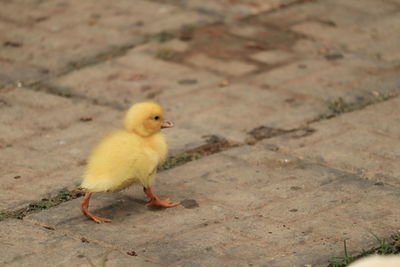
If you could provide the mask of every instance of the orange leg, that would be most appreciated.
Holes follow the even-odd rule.
[[[161,201],[158,197],[154,195],[151,188],[144,188],[144,191],[147,196],[152,200],[145,205],[150,206],[155,206],[167,208],[174,207],[180,204],[179,202],[177,203],[173,203],[168,199]]]
[[[107,222],[111,222],[111,220],[106,218],[99,217],[94,215],[88,211],[89,203],[90,198],[92,193],[91,192],[87,192],[85,195],[84,199],[81,204],[81,210],[84,215],[88,218],[91,219],[97,223]]]

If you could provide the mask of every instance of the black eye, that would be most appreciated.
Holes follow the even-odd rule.
[[[159,116],[155,116],[154,119],[155,120],[159,120],[161,118]]]

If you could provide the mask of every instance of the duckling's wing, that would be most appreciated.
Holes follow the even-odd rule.
[[[148,183],[149,177],[157,163],[152,157],[149,157],[144,145],[138,137],[122,130],[114,132],[97,145],[90,157],[88,163],[81,187],[93,192],[118,191],[134,183]]]

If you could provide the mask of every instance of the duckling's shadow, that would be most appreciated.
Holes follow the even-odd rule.
[[[112,194],[107,194],[107,196],[102,197],[103,203],[107,202],[109,204],[105,206],[91,210],[95,215],[102,216],[112,219],[114,219],[132,216],[138,216],[145,213],[149,211],[159,211],[163,209],[159,207],[149,207],[145,205],[149,202],[142,199],[136,198],[130,195],[124,194],[120,194],[116,195]]]

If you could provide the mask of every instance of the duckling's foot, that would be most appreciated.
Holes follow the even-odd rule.
[[[156,198],[151,200],[145,205],[148,206],[155,206],[167,208],[178,206],[181,203],[173,203],[169,200],[171,199],[167,199],[163,201],[159,200],[161,199]]]
[[[91,214],[90,218],[88,215],[87,217],[91,219],[97,223],[107,223],[112,221],[111,219],[99,217],[100,216],[96,216],[92,214]]]
[[[111,220],[109,219],[96,216],[89,212],[88,208],[91,195],[91,193],[89,192],[87,193],[86,193],[85,197],[81,204],[81,210],[84,215],[88,218],[96,222],[97,223],[107,222],[111,222]]]
[[[179,205],[181,203],[172,203],[169,199],[163,200],[165,201],[160,200],[157,196],[154,195],[151,188],[144,188],[144,191],[148,197],[150,197],[151,200],[145,205],[148,206],[156,206],[166,208],[174,207]]]

